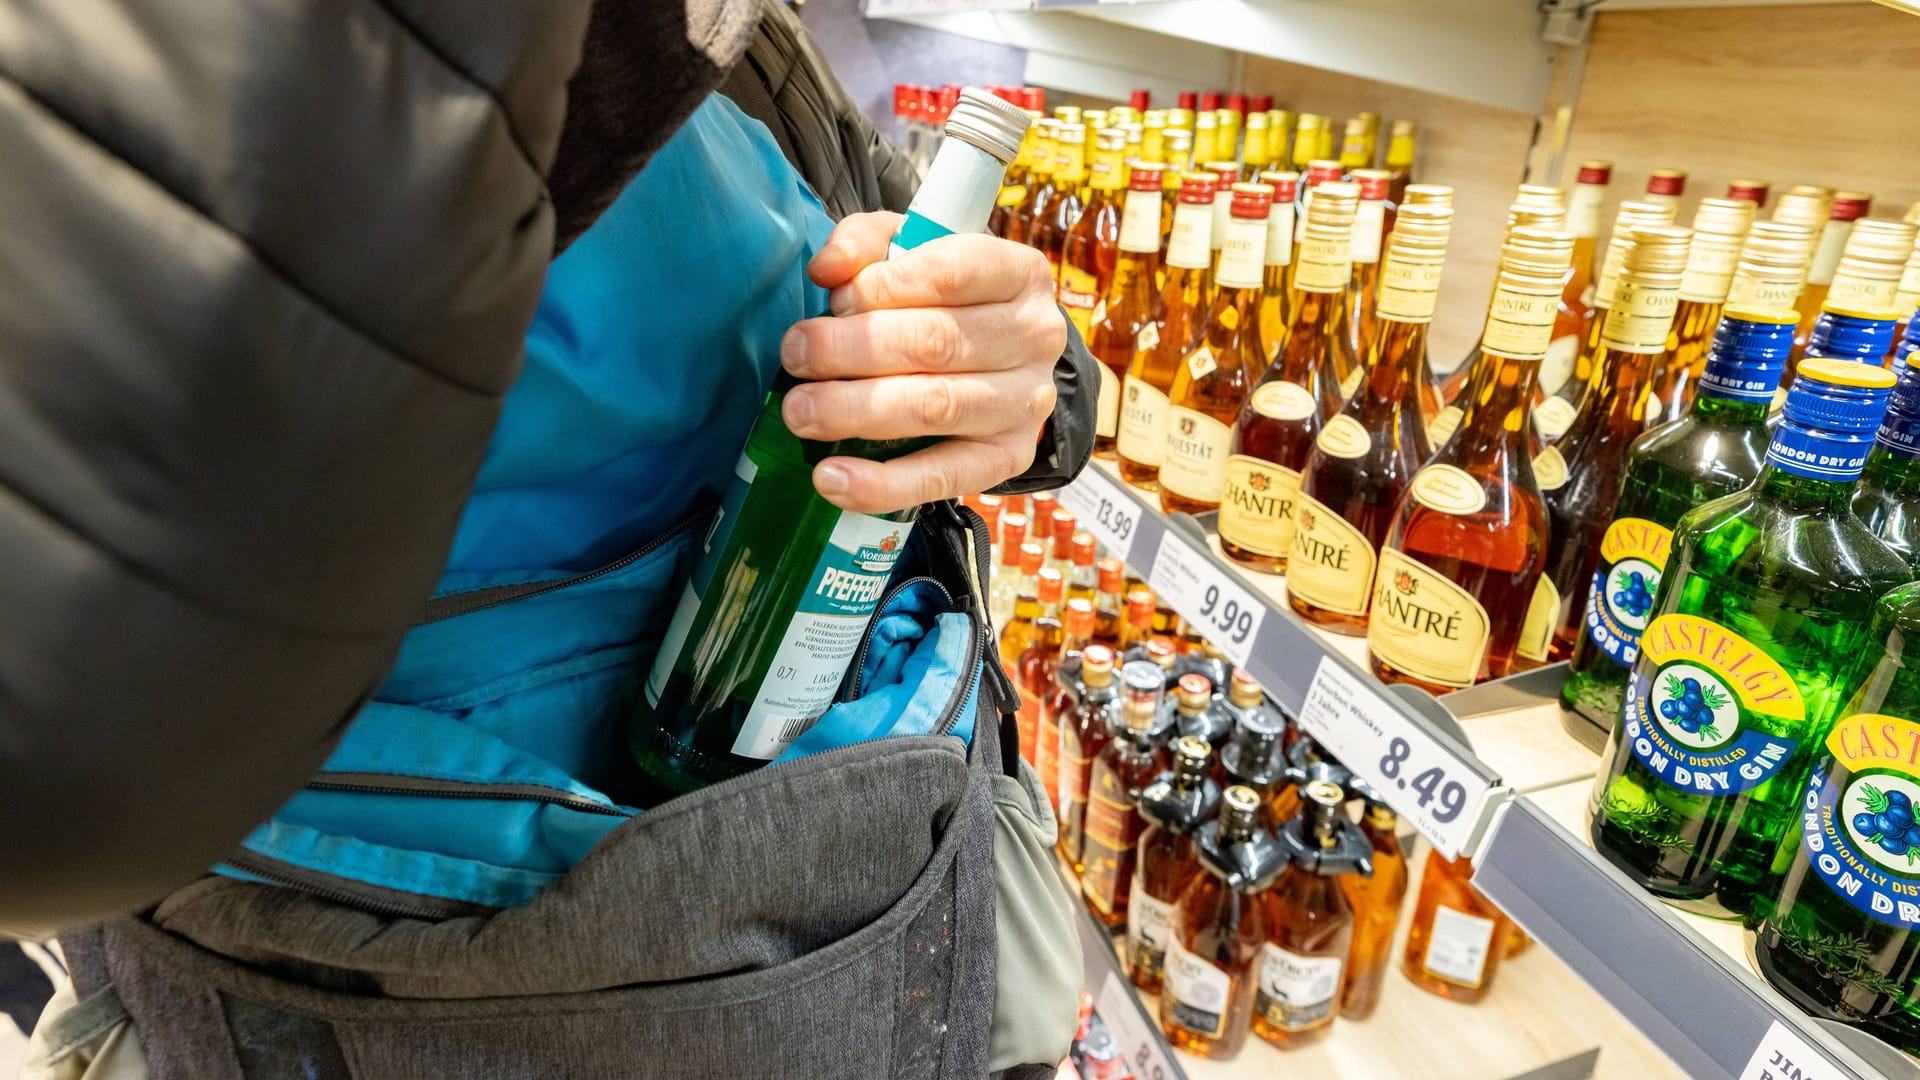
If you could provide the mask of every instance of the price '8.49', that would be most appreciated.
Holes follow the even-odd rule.
[[[1234,599],[1228,598],[1222,604],[1220,588],[1216,585],[1209,585],[1204,592],[1200,615],[1209,621],[1213,628],[1236,644],[1244,644],[1254,627],[1254,613],[1241,607]]]
[[[1427,768],[1409,781],[1402,777],[1403,765],[1411,757],[1412,749],[1407,739],[1396,737],[1391,740],[1388,753],[1380,761],[1380,773],[1401,788],[1409,788],[1417,794],[1419,807],[1424,808],[1437,799],[1439,805],[1432,813],[1433,818],[1440,823],[1450,823],[1460,815],[1466,800],[1466,793],[1463,785],[1457,781],[1446,779],[1445,771],[1438,767]]]

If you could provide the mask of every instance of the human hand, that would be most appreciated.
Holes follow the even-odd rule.
[[[789,330],[781,346],[785,370],[808,382],[787,392],[782,415],[795,435],[817,441],[945,436],[939,444],[884,463],[846,456],[829,457],[814,468],[813,479],[819,494],[844,509],[875,514],[986,489],[1025,471],[1033,461],[1040,430],[1055,406],[1054,367],[1066,344],[1066,321],[1057,306],[1048,262],[1037,250],[985,235],[950,235],[887,259],[888,246],[902,219],[897,213],[865,213],[843,218],[807,269],[814,282],[829,289],[833,316],[804,320]]]

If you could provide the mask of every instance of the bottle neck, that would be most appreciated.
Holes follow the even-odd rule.
[[[1902,415],[1890,412],[1883,424],[1882,434],[1869,456],[1861,478],[1889,493],[1902,496],[1920,495],[1920,446],[1909,445],[1912,429],[1920,426]],[[1895,440],[1900,446],[1889,442],[1887,435],[1890,430],[1896,432]]]
[[[1346,310],[1345,291],[1321,292],[1296,288],[1293,292],[1293,312],[1282,362],[1276,368],[1278,378],[1304,384],[1310,374],[1311,366],[1325,356],[1339,334]]]
[[[1700,421],[1720,425],[1750,425],[1764,423],[1771,406],[1766,401],[1755,402],[1745,401],[1697,391],[1689,412],[1689,416]]]
[[[1405,322],[1382,318],[1377,321],[1376,337],[1365,360],[1368,373],[1365,385],[1371,396],[1398,404],[1413,400],[1411,392],[1417,382],[1422,360],[1425,356],[1430,324],[1423,322]]]
[[[1769,462],[1762,470],[1755,488],[1760,499],[1790,511],[1842,513],[1848,511],[1856,479],[1839,480],[1810,477],[1791,472],[1772,461],[1770,451]]]
[[[1459,435],[1455,438],[1456,456],[1454,463],[1472,473],[1476,463],[1496,463],[1503,457],[1528,454],[1527,428],[1540,361],[1536,359],[1518,359],[1483,351],[1485,375],[1475,399],[1467,402]]]
[[[1597,426],[1621,437],[1630,438],[1644,428],[1645,409],[1651,386],[1652,367],[1657,354],[1620,349],[1609,343],[1604,344],[1595,362],[1582,410],[1594,418],[1583,426]]]

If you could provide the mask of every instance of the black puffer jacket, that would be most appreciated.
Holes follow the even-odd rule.
[[[203,871],[302,784],[376,685],[441,569],[555,251],[584,229],[732,66],[766,13],[751,0],[506,0],[454,6],[417,0],[106,0],[7,4],[0,18],[0,498],[0,928],[31,934],[137,907]],[[1066,396],[1031,483],[1050,482],[1084,461],[1085,397]]]

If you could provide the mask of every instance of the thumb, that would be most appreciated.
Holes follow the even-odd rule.
[[[846,283],[867,266],[886,260],[890,243],[904,219],[900,214],[883,211],[850,215],[837,224],[820,250],[808,264],[808,274],[816,285],[830,289]]]

